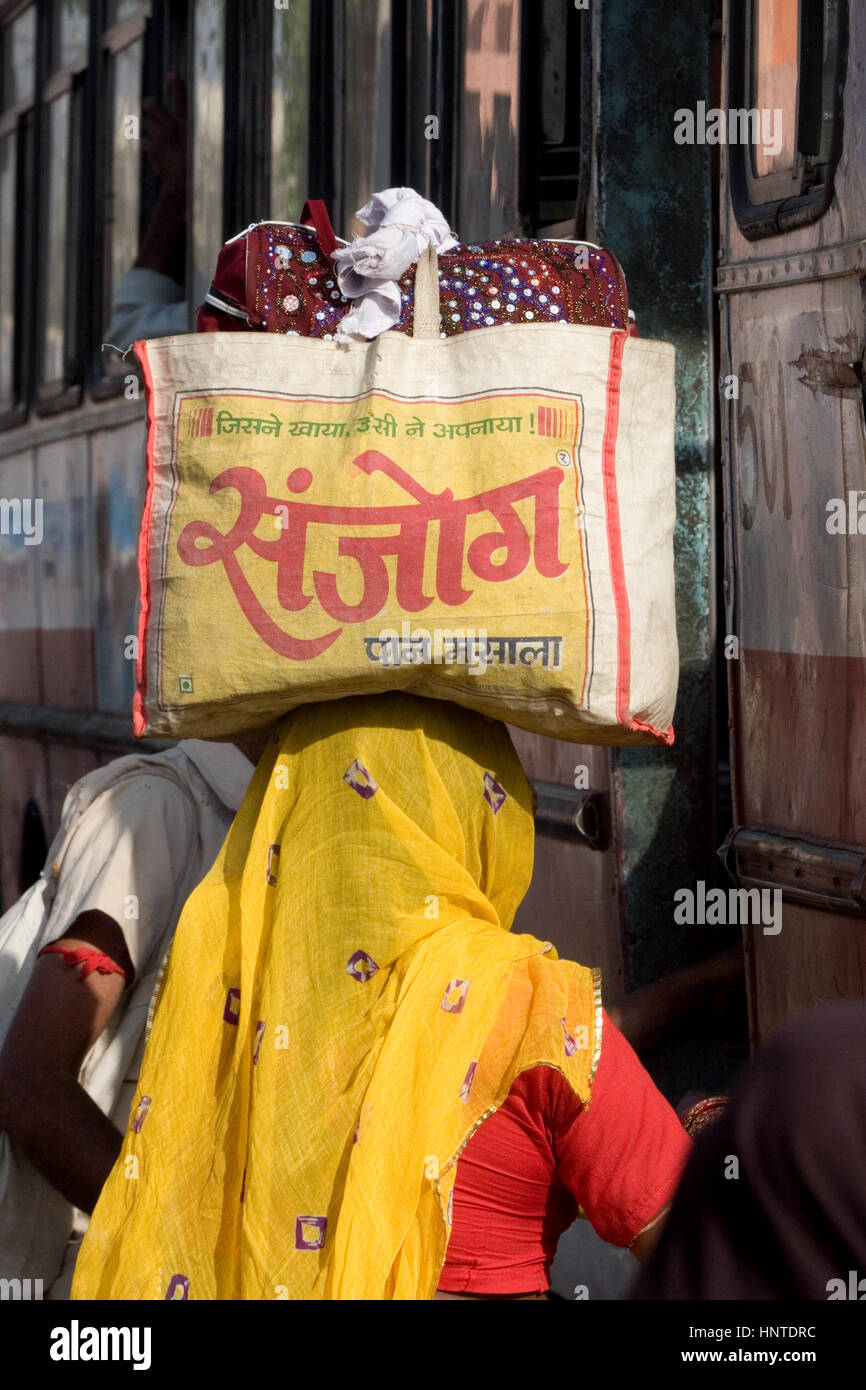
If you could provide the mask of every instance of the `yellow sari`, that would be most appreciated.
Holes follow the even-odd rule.
[[[218,859],[182,911],[122,1151],[101,1195],[80,1252],[72,1296],[78,1299],[432,1299],[447,1247],[457,1157],[478,1125],[502,1103],[518,1073],[539,1063],[560,1069],[581,1101],[588,1104],[600,1046],[601,1011],[598,973],[558,959],[549,943],[508,930],[531,879],[533,855],[531,790],[504,725],[449,704],[394,694],[303,706],[289,715],[263,757]]]

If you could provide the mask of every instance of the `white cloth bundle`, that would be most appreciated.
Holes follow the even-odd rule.
[[[440,255],[458,245],[444,217],[434,205],[411,188],[393,188],[378,193],[356,214],[363,223],[373,229],[368,236],[355,238],[351,245],[336,252],[333,257],[340,289],[347,299],[356,301],[348,314],[342,319],[336,334],[338,340],[372,339],[395,325],[400,316],[401,298],[398,280],[432,245]]]

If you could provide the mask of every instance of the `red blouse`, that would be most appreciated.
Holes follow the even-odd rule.
[[[452,1233],[438,1289],[452,1293],[515,1295],[548,1290],[549,1270],[561,1234],[577,1217],[579,1203],[598,1234],[609,1243],[625,1247],[672,1197],[692,1146],[673,1109],[657,1089],[629,1044],[604,1013],[602,1047],[591,1103],[586,1113],[561,1073],[547,1066],[534,1067],[517,1078],[504,1104],[480,1126],[459,1158],[453,1200]]]

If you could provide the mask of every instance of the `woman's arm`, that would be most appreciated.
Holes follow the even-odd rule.
[[[628,1247],[630,1251],[640,1263],[644,1263],[650,1256],[661,1234],[671,1203],[667,1203],[643,1228],[631,1242]]]

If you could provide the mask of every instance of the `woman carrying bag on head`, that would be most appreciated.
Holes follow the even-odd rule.
[[[602,1237],[643,1254],[673,1193],[691,1145],[675,1115],[601,1008],[598,973],[558,958],[548,942],[508,930],[532,876],[532,793],[504,725],[462,709],[398,693],[301,707],[288,716],[265,753],[218,861],[184,908],[155,1017],[124,1148],[95,1211],[77,1266],[74,1299],[427,1299],[439,1296],[544,1297],[557,1238],[582,1207]]]
[[[73,1297],[121,1299],[392,1299],[545,1297],[557,1239],[582,1208],[604,1239],[646,1254],[691,1146],[673,1111],[602,1010],[598,972],[558,958],[549,942],[510,930],[533,873],[533,795],[503,723],[441,700],[393,692],[302,705],[284,718],[263,757],[216,865],[185,906],[159,1001],[125,1146],[97,1207],[77,1268]],[[420,255],[457,245],[439,211],[409,189],[378,193],[361,215],[376,231],[340,252],[321,205],[309,205],[317,234],[261,225],[225,246],[199,319],[199,331],[233,328],[353,341],[412,327],[413,337],[440,338],[436,278],[415,304],[408,288]],[[538,274],[528,267],[520,315],[609,324],[623,353],[628,315],[622,272],[603,251],[592,277],[576,272],[570,253],[537,246]],[[464,299],[447,321],[452,334],[480,325],[467,262]],[[670,729],[636,724],[626,710],[627,728],[669,742]],[[207,672],[198,672],[189,693],[206,702]],[[186,563],[209,564],[210,552],[189,550]],[[244,435],[239,460],[259,447]]]

